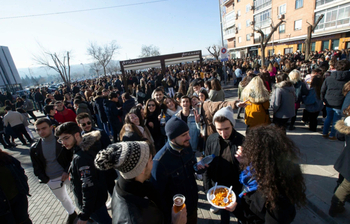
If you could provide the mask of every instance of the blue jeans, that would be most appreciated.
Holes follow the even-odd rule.
[[[323,132],[324,135],[328,134],[330,126],[332,122],[333,120],[333,122],[330,134],[329,135],[330,137],[334,137],[336,133],[335,127],[334,127],[337,121],[341,119],[341,111],[342,110],[329,107],[326,107],[327,115],[326,119],[324,123]]]
[[[109,126],[107,122],[104,122],[103,125],[104,128],[103,128],[109,137],[110,133],[109,130]]]
[[[103,205],[103,206],[90,215],[91,219],[92,219],[99,224],[112,224],[112,220],[108,213],[107,209],[105,205]]]

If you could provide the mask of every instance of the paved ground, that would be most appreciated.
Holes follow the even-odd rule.
[[[346,213],[342,214],[335,218],[328,217],[328,211],[333,191],[338,173],[333,169],[333,165],[343,147],[343,142],[324,140],[319,133],[312,133],[308,131],[306,127],[302,126],[300,122],[300,114],[296,125],[297,129],[291,132],[288,132],[288,136],[298,145],[301,151],[301,163],[307,187],[307,196],[308,202],[306,206],[298,210],[294,223],[316,224],[335,223],[350,223],[350,207],[348,203],[346,206]],[[12,150],[5,150],[21,161],[22,165],[25,169],[26,173],[29,178],[29,182],[31,197],[29,197],[29,214],[34,223],[64,223],[67,216],[63,208],[51,193],[47,186],[39,184],[37,179],[34,175],[29,155],[29,147],[17,146],[17,148]],[[202,188],[202,183],[198,181],[200,191],[199,196],[198,224],[220,223],[220,216],[214,214],[209,211],[210,206],[207,201]],[[236,98],[236,89],[228,87],[225,89],[226,97],[230,100]],[[245,128],[244,120],[238,120],[236,128],[240,133],[245,134]],[[233,215],[231,218],[232,223],[236,223]],[[34,131],[33,126],[29,127]],[[20,145],[20,141],[15,142]],[[33,135],[37,138],[37,134]]]

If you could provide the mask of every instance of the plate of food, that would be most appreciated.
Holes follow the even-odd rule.
[[[215,187],[210,188],[207,194],[207,199],[211,205],[217,208],[222,209],[223,209],[236,201],[236,197],[235,193],[231,190],[230,194],[228,198],[228,203],[226,203],[225,204],[224,199],[227,195],[229,191],[229,188],[225,186],[221,185],[217,185],[216,188],[216,190]],[[215,196],[213,200],[211,200],[211,195],[214,193],[214,197]],[[216,192],[212,192],[214,191],[215,188],[215,191]]]

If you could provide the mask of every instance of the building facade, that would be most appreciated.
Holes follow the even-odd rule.
[[[222,23],[224,36],[231,58],[243,58],[249,56],[254,56],[260,54],[260,34],[256,33],[253,29],[261,29],[266,37],[271,31],[271,25],[274,26],[282,19],[285,21],[273,34],[266,49],[265,55],[293,53],[297,51],[304,52],[308,26],[315,23],[321,14],[325,15],[316,28],[312,36],[311,51],[321,51],[326,49],[339,50],[350,48],[350,0],[243,0],[227,0],[221,2],[222,14]],[[232,30],[235,35],[224,35]],[[234,20],[227,20],[234,16]]]
[[[18,90],[21,90],[22,88],[21,84],[22,82],[18,72],[11,55],[8,47],[4,46],[0,46],[0,90],[3,91],[8,91],[14,93]]]

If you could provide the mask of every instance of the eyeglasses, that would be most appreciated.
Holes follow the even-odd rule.
[[[69,137],[65,137],[61,139],[58,139],[57,142],[61,144],[63,144],[63,142],[65,142],[70,138],[73,136],[71,134]]]
[[[91,125],[93,123],[89,122],[85,122],[87,123],[82,123],[80,124],[84,127],[87,125]]]
[[[155,104],[148,104],[148,107],[155,107]]]

